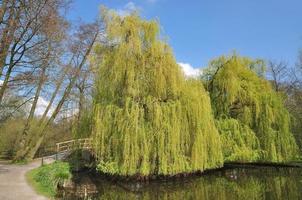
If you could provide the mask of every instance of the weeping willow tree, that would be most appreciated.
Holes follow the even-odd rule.
[[[290,130],[290,117],[288,111],[284,108],[282,96],[274,91],[269,82],[262,77],[263,63],[234,55],[230,58],[223,57],[219,58],[211,63],[209,72],[206,76],[207,80],[207,87],[210,93],[213,108],[217,126],[220,132],[225,160],[234,161],[254,161],[258,160],[262,161],[279,162],[287,161],[294,158],[297,151],[297,147],[293,136]]]
[[[123,17],[119,16],[112,11],[102,9],[105,32],[105,41],[96,45],[94,55],[91,60],[93,64],[98,70],[96,81],[94,103],[94,123],[93,127],[94,147],[99,162],[98,169],[103,172],[115,175],[129,176],[136,175],[144,176],[153,175],[171,175],[201,171],[206,169],[220,167],[223,160],[219,135],[215,125],[214,118],[212,114],[209,96],[199,81],[186,80],[175,60],[171,50],[167,44],[159,39],[159,27],[156,21],[143,21],[136,13]]]

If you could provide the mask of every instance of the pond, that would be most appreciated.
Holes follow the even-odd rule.
[[[158,181],[152,181],[148,183],[139,183],[137,182],[127,183],[120,181],[111,181],[96,176],[92,174],[86,173],[75,175],[75,184],[68,189],[61,190],[58,195],[58,199],[72,200],[81,199],[93,199],[97,200],[110,199],[121,199],[166,200],[184,200],[188,199],[207,200],[259,200],[263,199],[272,200],[295,200],[302,199],[302,168],[280,167],[263,167],[246,167],[226,168],[199,176],[174,180]]]

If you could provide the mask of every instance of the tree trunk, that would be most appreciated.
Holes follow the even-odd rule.
[[[80,123],[82,116],[83,109],[85,109],[84,106],[84,102],[85,98],[84,94],[85,90],[85,84],[88,73],[85,73],[83,79],[78,86],[79,94],[78,108],[79,110],[78,109],[77,124],[78,129],[80,125]]]
[[[0,104],[1,106],[4,95],[6,89],[7,89],[10,76],[11,73],[13,68],[13,65],[10,65],[6,73],[5,78],[0,89]]]
[[[67,66],[64,70],[64,71],[61,75],[61,76],[58,81],[56,85],[55,91],[53,93],[50,100],[48,105],[47,105],[46,109],[43,114],[40,120],[40,123],[42,123],[46,118],[49,111],[52,106],[55,99],[64,80],[64,78],[68,71],[68,70]]]

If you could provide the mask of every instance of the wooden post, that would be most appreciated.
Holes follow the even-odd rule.
[[[59,148],[59,144],[57,142],[56,147],[57,145],[56,150],[55,160],[57,161],[58,159]]]
[[[44,164],[43,152],[43,148],[41,148],[40,153],[40,155],[42,151],[41,162],[41,166],[45,165]]]

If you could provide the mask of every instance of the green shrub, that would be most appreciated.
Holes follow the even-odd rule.
[[[46,196],[51,197],[55,196],[58,184],[59,185],[63,185],[64,181],[66,180],[70,180],[72,176],[70,171],[70,167],[68,163],[56,161],[56,162],[31,170],[27,175],[28,180],[33,186],[37,192]]]
[[[24,119],[20,118],[14,118],[16,119],[12,119],[5,121],[6,122],[0,124],[0,156],[1,158],[10,159],[15,155],[16,149],[16,142],[18,139],[22,130],[23,130],[24,126]]]
[[[113,175],[118,173],[118,167],[116,162],[108,162],[100,161],[100,162],[97,166],[97,170],[104,173],[111,174]]]

